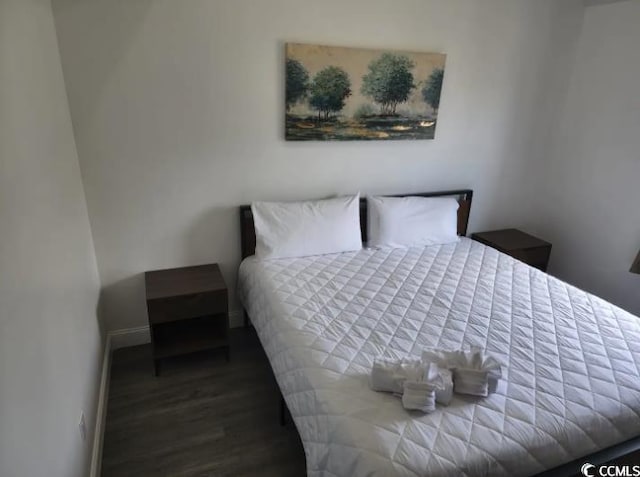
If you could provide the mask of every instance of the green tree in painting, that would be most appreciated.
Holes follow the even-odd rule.
[[[298,61],[294,59],[287,58],[286,63],[286,106],[287,112],[296,103],[305,97],[309,88],[309,75],[305,67]]]
[[[435,111],[437,113],[439,108],[442,85],[443,82],[444,70],[440,68],[435,68],[432,72],[422,90],[422,94],[424,101],[430,105]]]
[[[361,91],[363,95],[371,97],[377,103],[381,105],[381,113],[384,115],[395,114],[397,105],[408,100],[409,95],[415,87],[413,75],[411,71],[415,65],[407,56],[388,53],[383,53],[380,57],[370,62],[368,66],[368,73],[364,75]]]
[[[343,109],[346,98],[351,95],[351,82],[347,73],[341,68],[334,66],[328,66],[316,74],[311,84],[309,103],[313,109],[318,110],[318,120],[320,120],[322,114],[324,120],[328,120],[330,112],[337,112]]]

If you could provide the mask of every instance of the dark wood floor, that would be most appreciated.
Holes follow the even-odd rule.
[[[159,377],[153,377],[150,345],[117,350],[113,356],[103,454],[102,477],[141,476],[192,476],[196,477],[245,476],[301,477],[305,475],[304,453],[295,426],[290,422],[283,428],[279,423],[279,392],[268,362],[253,329],[233,329],[231,333],[231,361],[226,363],[223,352],[200,354],[163,361]]]

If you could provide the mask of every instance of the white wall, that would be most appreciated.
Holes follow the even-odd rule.
[[[270,0],[189,0],[56,0],[54,6],[62,58],[102,283],[108,329],[127,328],[146,324],[142,271],[218,260],[232,291],[235,286],[235,271],[239,263],[238,205],[257,199],[311,198],[360,190],[364,193],[395,193],[470,187],[476,190],[470,229],[523,224],[522,208],[530,202],[521,192],[533,136],[547,133],[547,112],[556,105],[568,64],[555,59],[565,57],[578,30],[583,8],[582,1],[530,0],[350,0]],[[448,58],[436,140],[410,142],[288,143],[283,140],[283,53],[285,41],[446,52]],[[539,78],[545,78],[543,100]]]
[[[628,272],[640,246],[640,104],[640,1],[627,1],[587,7],[568,91],[555,132],[539,186],[539,213],[536,229],[554,243],[550,272],[640,315],[640,276]]]
[[[0,476],[5,477],[46,476],[59,477],[86,477],[93,428],[101,349],[100,333],[96,313],[99,291],[99,281],[56,40],[53,17],[49,0],[1,0],[0,5]],[[81,410],[85,411],[89,433],[86,443],[81,440],[78,427]]]

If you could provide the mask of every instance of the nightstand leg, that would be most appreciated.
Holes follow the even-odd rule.
[[[154,359],[153,362],[154,371],[154,375],[155,377],[159,376],[159,363],[157,359]]]
[[[228,346],[225,348],[226,360],[228,363],[230,360],[230,349]]]

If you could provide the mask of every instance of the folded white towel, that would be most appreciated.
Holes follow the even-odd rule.
[[[456,358],[456,351],[452,351],[435,348],[425,348],[422,353],[422,361],[427,362],[432,362],[436,363],[439,367],[445,369],[449,369],[454,362]]]
[[[463,369],[459,368],[454,370],[454,389],[457,394],[465,394],[477,396],[486,396],[489,394],[488,389],[488,375],[486,371],[471,369]]]
[[[437,363],[442,368],[448,368],[453,374],[454,392],[461,394],[467,394],[479,396],[485,396],[496,391],[498,382],[502,375],[500,363],[494,357],[486,355],[483,350],[477,347],[473,347],[469,350],[459,350],[451,351],[436,349],[427,349],[423,351],[422,357],[423,361],[429,360]]]
[[[407,358],[399,360],[392,360],[380,358],[374,360],[370,377],[370,386],[375,391],[390,392],[402,396],[403,406],[407,409],[433,413],[436,402],[447,406],[451,401],[454,393],[483,396],[496,391],[498,381],[501,377],[501,366],[495,358],[486,355],[482,349],[473,346],[470,350],[455,350],[425,349],[422,354],[422,359]]]
[[[404,408],[408,410],[415,410],[427,413],[434,412],[436,408],[436,388],[434,384],[427,382],[405,381],[403,387],[402,403]]]
[[[447,406],[451,401],[453,397],[454,384],[452,378],[452,372],[447,369],[439,369],[439,375],[441,380],[441,384],[436,390],[436,403]]]
[[[402,394],[404,390],[403,385],[406,380],[419,381],[424,381],[425,367],[420,359],[410,359],[392,360],[379,358],[374,360],[370,378],[370,386],[375,391],[390,392],[398,394]]]
[[[491,392],[495,392],[498,381],[502,376],[500,363],[493,357],[486,355],[482,349],[473,346],[470,351],[457,351],[456,366],[453,371],[454,377],[454,391],[461,394],[466,394],[478,396],[486,396]]]

